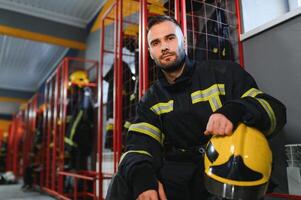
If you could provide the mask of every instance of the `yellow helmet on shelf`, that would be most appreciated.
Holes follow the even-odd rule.
[[[204,161],[205,163],[205,183],[206,187],[209,192],[221,197],[231,199],[242,199],[246,200],[248,199],[252,200],[261,198],[265,194],[270,176],[272,164],[272,153],[268,143],[263,133],[256,129],[241,123],[236,129],[232,135],[228,136],[213,136],[207,145]]]
[[[88,84],[90,82],[88,76],[87,72],[82,70],[78,70],[78,71],[73,72],[70,76],[69,78],[72,84],[75,84],[81,87],[82,86],[85,84]]]

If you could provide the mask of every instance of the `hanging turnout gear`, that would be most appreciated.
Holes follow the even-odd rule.
[[[129,120],[131,119],[131,115],[133,112],[133,106],[131,106],[130,100],[131,96],[133,93],[135,85],[134,80],[131,78],[134,76],[131,71],[129,65],[125,62],[123,60],[122,64],[123,68],[123,89],[122,93],[123,97],[123,112],[122,110],[123,117],[122,115],[123,121],[122,120],[123,130],[123,141],[125,141],[125,136],[127,131],[130,124]],[[109,83],[108,94],[107,104],[106,111],[107,118],[106,131],[105,144],[105,148],[112,149],[113,147],[113,127],[114,123],[113,118],[113,112],[114,112],[113,108],[114,100],[113,102],[114,90],[114,65],[112,65],[112,66],[105,76],[104,75],[104,80]]]
[[[272,164],[272,154],[267,141],[263,133],[254,128],[246,126],[247,125],[241,123],[230,136],[213,136],[207,145],[204,163],[205,163],[205,184],[208,191],[220,197],[231,199],[241,199],[248,200],[259,199],[263,197],[266,191],[271,172]]]
[[[197,59],[200,60],[206,59],[207,57],[201,49],[207,48],[208,59],[213,60],[217,59],[220,60],[229,60],[234,61],[235,57],[233,47],[230,36],[231,30],[229,23],[228,24],[226,13],[221,9],[216,8],[212,8],[211,12],[209,16],[205,26],[201,32],[208,34],[208,36],[206,36],[203,34],[199,35],[195,54]],[[206,37],[207,37],[207,41],[206,42]]]
[[[72,77],[75,84],[70,87],[71,92],[70,98],[68,103],[67,112],[68,115],[67,120],[67,129],[64,140],[65,144],[65,150],[69,153],[70,159],[69,167],[72,169],[81,170],[85,170],[87,167],[86,158],[91,154],[93,146],[94,130],[93,128],[94,124],[94,105],[93,94],[91,88],[87,87],[82,87],[84,83],[89,83],[87,78],[82,71],[71,73],[70,80],[72,83]]]

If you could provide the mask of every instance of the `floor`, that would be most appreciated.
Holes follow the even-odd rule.
[[[34,191],[31,190],[27,191],[22,191],[21,188],[21,183],[17,184],[9,185],[0,185],[0,200],[55,200],[55,199],[47,195]]]

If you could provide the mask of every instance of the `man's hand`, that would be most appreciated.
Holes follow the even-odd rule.
[[[215,113],[211,115],[208,121],[206,129],[204,133],[206,135],[210,135],[208,134],[215,135],[231,135],[233,130],[233,125],[231,121],[222,114],[219,113]]]
[[[138,196],[137,200],[159,200],[158,197],[158,192],[155,190],[149,190],[145,191]]]
[[[167,200],[167,199],[162,183],[158,181],[158,191],[154,190],[148,190],[142,193],[138,196],[137,200]]]

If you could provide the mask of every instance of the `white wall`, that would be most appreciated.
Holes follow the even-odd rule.
[[[290,11],[295,9],[301,6],[301,0],[288,0],[289,8]]]
[[[242,0],[241,2],[242,12],[243,22],[243,26],[244,32],[250,31],[251,30],[278,17],[288,12],[289,11],[288,0]]]

